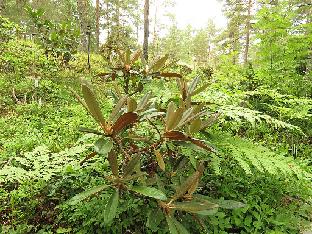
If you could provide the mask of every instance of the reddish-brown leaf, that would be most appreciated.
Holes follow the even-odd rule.
[[[182,78],[182,75],[177,73],[160,73],[159,76],[169,78]]]
[[[126,127],[137,122],[138,118],[138,116],[137,114],[132,112],[128,112],[120,116],[115,123],[112,128],[113,130],[113,135],[115,135],[117,134]]]
[[[171,139],[169,140],[184,141],[188,141],[189,139],[190,138],[183,133],[179,131],[170,131],[165,133],[164,134],[164,138]]]

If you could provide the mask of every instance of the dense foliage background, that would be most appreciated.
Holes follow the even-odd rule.
[[[309,0],[281,0],[277,1],[251,0],[223,1],[228,24],[225,29],[218,29],[211,19],[204,29],[178,28],[173,16],[169,25],[159,25],[155,16],[149,17],[155,28],[149,31],[148,60],[135,51],[141,48],[139,34],[142,28],[144,15],[143,2],[135,0],[79,1],[7,1],[0,1],[0,233],[276,233],[303,233],[311,230],[312,98],[312,6]],[[196,144],[177,144],[168,140],[164,146],[143,155],[139,166],[135,165],[131,169],[146,173],[145,177],[123,185],[131,190],[133,185],[148,185],[173,197],[192,175],[198,174],[201,178],[194,190],[187,188],[189,196],[195,192],[209,197],[220,206],[205,215],[183,210],[175,211],[174,216],[163,207],[159,209],[159,198],[138,190],[134,193],[115,185],[101,192],[97,191],[86,196],[76,195],[98,186],[108,185],[113,163],[106,153],[99,153],[98,132],[102,129],[92,117],[94,113],[89,114],[76,98],[77,93],[86,99],[86,86],[80,92],[81,78],[92,84],[103,115],[106,120],[116,108],[116,100],[125,93],[132,97],[123,103],[125,111],[138,113],[140,102],[151,91],[150,103],[155,114],[137,122],[120,135],[126,151],[146,146],[148,141],[162,138],[159,129],[170,130],[168,120],[159,116],[176,106],[205,104],[206,108],[201,120],[195,119],[182,129],[189,137],[201,139],[211,151],[199,149]],[[169,12],[174,1],[144,1],[151,8],[158,6]],[[118,205],[112,217],[104,210],[114,210],[115,186],[120,189]],[[119,171],[125,172],[129,162],[123,159],[114,141],[119,157]],[[194,83],[203,88],[197,93],[191,88]],[[187,99],[183,85],[188,85],[188,94],[192,99]],[[166,27],[167,34],[159,33],[162,27]],[[156,118],[151,126],[148,118]],[[198,165],[205,165],[201,174]],[[131,137],[139,140],[130,142]],[[95,150],[99,154],[91,156]],[[181,195],[176,200],[186,198]]]

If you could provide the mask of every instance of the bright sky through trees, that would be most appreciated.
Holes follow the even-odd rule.
[[[195,28],[204,28],[209,18],[213,19],[213,20],[218,27],[224,27],[226,24],[226,19],[222,13],[222,4],[216,0],[176,0],[176,4],[174,8],[174,12],[176,16],[177,24],[178,22],[179,27],[184,27],[189,24]]]

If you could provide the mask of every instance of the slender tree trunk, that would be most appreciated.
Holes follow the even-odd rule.
[[[144,11],[144,34],[143,51],[143,56],[147,63],[148,61],[148,46],[149,28],[149,0],[145,0]]]
[[[87,51],[88,46],[87,37],[87,29],[88,25],[87,14],[88,1],[86,0],[77,0],[77,5],[79,17],[81,34],[80,35],[82,47],[84,51]]]
[[[252,0],[248,0],[248,10],[246,26],[246,40],[244,56],[244,64],[246,65],[248,61],[248,55],[250,43],[250,36],[251,24],[250,20],[251,22],[251,13],[252,3],[253,5]]]
[[[96,0],[96,10],[95,8],[96,12],[96,32],[95,30],[96,36],[96,47],[97,51],[99,49],[100,41],[100,0]]]

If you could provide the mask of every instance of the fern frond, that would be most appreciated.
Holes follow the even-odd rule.
[[[222,135],[216,139],[219,143],[215,142],[222,151],[225,156],[229,156],[236,160],[239,166],[248,174],[252,174],[255,172],[265,172],[274,175],[295,176],[299,179],[304,179],[311,178],[311,174],[306,170],[303,162],[297,160],[283,153],[274,152],[267,148],[261,145],[253,143],[249,140],[231,136],[227,135],[226,136]]]

